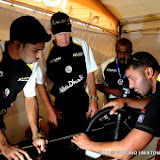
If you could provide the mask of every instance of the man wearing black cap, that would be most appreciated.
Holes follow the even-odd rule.
[[[92,53],[91,49],[88,44],[84,41],[80,39],[70,36],[71,30],[71,25],[69,16],[61,12],[57,12],[52,16],[51,21],[52,32],[55,38],[52,48],[46,59],[47,75],[54,84],[50,90],[51,94],[55,96],[55,102],[54,107],[47,102],[45,98],[45,90],[42,85],[38,85],[40,95],[42,99],[45,104],[48,114],[48,120],[51,125],[56,127],[61,125],[57,121],[60,116],[60,112],[63,119],[64,127],[70,131],[75,133],[77,131],[82,130],[82,126],[86,119],[86,111],[92,117],[98,110],[97,101],[96,90],[94,78],[94,72],[97,68],[97,66]],[[86,86],[86,81],[89,89],[89,93],[91,97],[91,101],[89,105],[89,97],[86,91],[85,92]],[[42,79],[41,84],[44,83]]]
[[[45,151],[45,141],[40,137],[42,137],[38,131],[38,109],[36,97],[36,93],[35,86],[36,88],[37,71],[38,67],[37,63],[38,59],[42,57],[42,51],[46,42],[50,40],[51,36],[47,34],[44,28],[37,19],[31,16],[22,16],[13,21],[10,28],[10,40],[5,42],[5,41],[0,42],[0,150],[3,155],[8,159],[19,159],[23,160],[25,159],[29,160],[31,158],[28,153],[10,144],[5,136],[5,125],[3,121],[3,117],[7,112],[7,108],[11,107],[16,98],[17,94],[23,89],[25,97],[25,106],[29,122],[31,127],[33,138],[33,145],[37,148],[38,152]]]

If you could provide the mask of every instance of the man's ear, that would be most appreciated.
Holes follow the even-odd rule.
[[[16,43],[18,44],[16,45],[18,50],[20,47],[20,43]]]
[[[152,78],[152,77],[154,74],[153,69],[151,67],[147,67],[145,70],[146,75],[148,78]]]
[[[22,43],[20,41],[16,40],[14,42],[17,50],[21,48],[20,47],[22,46]]]

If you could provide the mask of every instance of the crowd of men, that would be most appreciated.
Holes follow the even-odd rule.
[[[116,56],[104,62],[101,66],[99,70],[103,78],[103,83],[95,85],[95,80],[94,73],[98,68],[91,49],[89,45],[83,40],[75,37],[71,37],[71,22],[68,15],[61,12],[57,12],[51,16],[51,31],[54,38],[52,46],[44,61],[40,61],[44,64],[39,65],[37,61],[43,57],[42,52],[45,46],[45,42],[51,41],[51,36],[46,32],[44,28],[38,20],[31,16],[22,16],[13,21],[10,28],[10,41],[0,42],[0,67],[1,71],[0,82],[0,110],[4,112],[0,116],[0,152],[8,159],[26,159],[30,160],[31,158],[27,152],[9,143],[5,134],[6,127],[3,120],[4,115],[15,100],[18,93],[23,89],[25,98],[25,107],[31,130],[33,144],[37,149],[39,153],[44,152],[47,141],[42,136],[39,131],[38,118],[39,120],[38,103],[36,97],[36,86],[47,112],[47,118],[49,126],[49,132],[47,136],[52,139],[68,134],[78,133],[84,131],[84,124],[87,122],[86,111],[91,119],[99,110],[97,102],[98,98],[96,92],[97,89],[105,94],[107,100],[107,104],[101,108],[103,109],[109,106],[114,106],[110,113],[111,115],[115,113],[117,109],[122,108],[126,103],[129,107],[142,109],[134,128],[125,138],[119,141],[107,142],[94,142],[84,133],[73,136],[72,142],[82,149],[102,153],[106,156],[122,159],[130,159],[134,155],[124,154],[111,154],[111,151],[137,151],[141,150],[150,143],[154,136],[159,137],[160,133],[160,128],[158,124],[160,107],[158,106],[160,99],[160,82],[159,65],[156,59],[150,54],[146,52],[141,52],[133,53],[132,42],[125,38],[118,40],[115,46]],[[45,84],[41,66],[45,66],[47,75],[52,85],[49,89]],[[54,102],[51,101],[48,92],[54,97]]]

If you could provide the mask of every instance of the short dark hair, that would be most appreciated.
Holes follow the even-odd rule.
[[[12,22],[10,29],[10,41],[18,40],[19,41],[25,44],[25,43],[29,43],[34,44],[41,42],[47,42],[51,39],[51,35],[47,33],[45,29],[42,25],[38,20],[31,16],[21,16]]]
[[[118,44],[125,45],[130,45],[130,47],[132,52],[132,45],[131,41],[125,38],[121,38],[123,39],[119,39],[116,44],[116,49]]]
[[[156,59],[150,54],[147,52],[136,52],[136,53],[132,55],[132,56],[127,59],[127,63],[126,68],[127,69],[132,66],[134,68],[132,69],[137,69],[141,67],[148,66],[146,67],[150,67],[154,70],[152,71],[159,71],[160,68],[158,63]]]

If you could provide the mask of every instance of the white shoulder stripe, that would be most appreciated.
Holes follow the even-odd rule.
[[[113,60],[114,62],[116,58],[114,57],[109,59],[108,60],[101,64],[101,68],[104,73],[105,68],[109,65],[107,64],[109,64],[113,62]]]
[[[160,72],[157,78],[157,82],[158,80],[160,83]]]
[[[3,53],[5,50],[5,41],[1,40],[0,43],[0,63],[2,61],[3,57]]]

